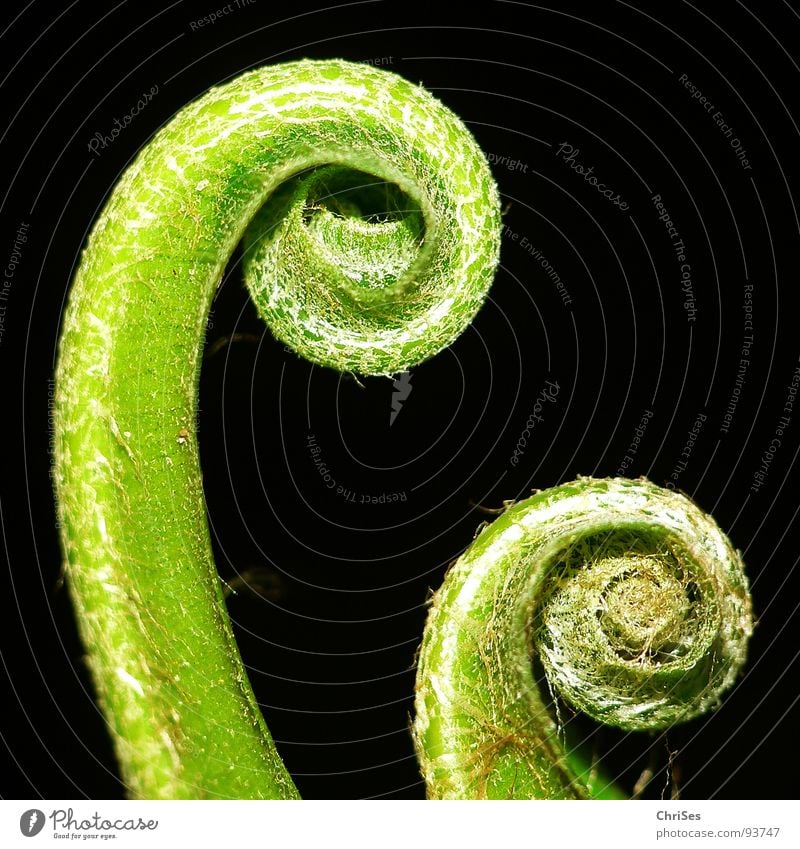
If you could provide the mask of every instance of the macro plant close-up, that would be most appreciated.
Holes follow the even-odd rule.
[[[401,373],[447,344],[475,314],[492,279],[499,246],[499,202],[488,167],[465,128],[444,107],[394,74],[353,64],[331,61],[281,65],[256,71],[210,93],[185,110],[155,138],[124,177],[95,228],[76,280],[62,338],[56,390],[56,474],[66,565],[90,658],[131,792],[146,797],[202,796],[292,798],[295,789],[280,763],[235,650],[206,528],[195,438],[197,369],[210,303],[229,258],[249,225],[244,265],[249,290],[276,337],[318,364],[368,375]]]
[[[710,3],[659,10],[610,0],[586,10],[496,0],[462,11],[375,1],[278,11],[267,3],[115,5],[101,14],[82,0],[55,12],[34,0],[6,20],[8,109],[4,231],[8,257],[0,302],[9,450],[0,511],[8,560],[8,617],[15,635],[2,646],[10,694],[2,731],[9,762],[0,796],[15,799],[787,799],[793,794],[784,751],[798,717],[795,526],[800,352],[786,305],[800,232],[796,204],[797,66],[788,44],[800,36],[800,17],[787,4],[739,4],[722,18]]]

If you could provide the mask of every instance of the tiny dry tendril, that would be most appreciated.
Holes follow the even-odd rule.
[[[451,569],[433,601],[419,657],[414,735],[429,798],[621,798],[625,794],[596,768],[592,756],[556,722],[547,694],[551,691],[572,707],[600,722],[628,730],[663,730],[713,708],[741,670],[752,629],[751,600],[741,558],[713,520],[685,496],[642,480],[584,478],[539,493],[511,507],[481,534]],[[539,689],[533,657],[537,657],[549,686]]]
[[[192,102],[154,137],[123,176],[95,225],[75,278],[61,338],[57,371],[55,480],[66,572],[90,666],[130,796],[151,798],[296,798],[297,792],[275,749],[238,653],[215,569],[205,513],[195,427],[200,360],[210,303],[237,244],[244,244],[245,279],[256,306],[276,337],[316,364],[363,374],[394,375],[442,350],[469,324],[489,291],[500,250],[499,196],[485,159],[464,124],[430,94],[392,73],[343,61],[303,61],[254,70]]]

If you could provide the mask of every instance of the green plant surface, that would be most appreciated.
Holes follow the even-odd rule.
[[[57,370],[55,481],[66,573],[88,659],[130,796],[150,798],[296,798],[297,791],[276,752],[235,645],[211,551],[195,432],[199,367],[210,303],[234,248],[244,239],[247,286],[274,335],[317,364],[367,374],[395,374],[432,356],[450,343],[474,317],[491,283],[499,254],[500,222],[498,195],[487,164],[471,135],[452,113],[424,90],[389,72],[341,61],[303,61],[254,70],[188,104],[147,146],[121,179],[94,227],[75,278],[62,332]]]
[[[626,794],[596,768],[591,758],[557,723],[548,696],[537,687],[531,659],[538,656],[551,690],[572,707],[603,723],[627,730],[660,730],[695,717],[719,704],[720,695],[733,684],[745,661],[753,619],[748,584],[741,558],[713,520],[686,497],[643,480],[585,478],[541,492],[511,507],[481,534],[449,571],[431,606],[418,665],[414,736],[429,798],[624,798]]]

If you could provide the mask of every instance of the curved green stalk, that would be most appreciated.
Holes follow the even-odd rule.
[[[565,741],[535,680],[531,656],[537,654],[551,689],[572,706],[599,721],[627,730],[663,729],[713,708],[741,670],[752,628],[751,601],[741,558],[714,522],[686,497],[641,480],[585,478],[542,492],[511,507],[483,532],[450,570],[430,610],[418,666],[415,739],[429,796],[436,798],[621,798],[622,791],[595,772],[579,750]]]
[[[366,66],[333,61],[293,63],[255,70],[189,104],[154,138],[119,182],[93,231],[76,277],[63,329],[57,374],[55,479],[67,574],[88,658],[130,795],[142,797],[293,798],[297,795],[261,716],[235,644],[211,554],[195,434],[199,363],[210,302],[234,248],[245,236],[247,285],[274,334],[317,363],[367,374],[395,374],[443,349],[471,321],[490,285],[498,255],[500,222],[497,192],[484,159],[468,131],[442,103],[398,76]]]

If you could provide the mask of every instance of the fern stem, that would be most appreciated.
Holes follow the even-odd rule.
[[[294,798],[298,794],[274,747],[236,647],[213,561],[204,505],[195,426],[200,358],[210,303],[234,247],[245,237],[248,287],[274,334],[320,365],[370,374],[397,373],[443,349],[472,320],[491,282],[500,246],[498,196],[484,158],[462,123],[435,98],[392,73],[339,61],[306,61],[258,69],[210,92],[181,111],[147,146],[119,182],[92,232],[76,276],[63,328],[57,372],[55,480],[66,570],[88,658],[130,795],[143,798]]]
[[[438,798],[623,798],[623,791],[594,772],[578,750],[567,746],[534,675],[534,652],[543,668],[550,688],[574,708],[603,723],[630,730],[659,730],[695,717],[715,706],[741,670],[752,628],[751,601],[741,559],[713,520],[687,498],[643,480],[585,478],[548,490],[512,506],[477,538],[448,574],[430,610],[418,667],[415,738],[430,797]]]

